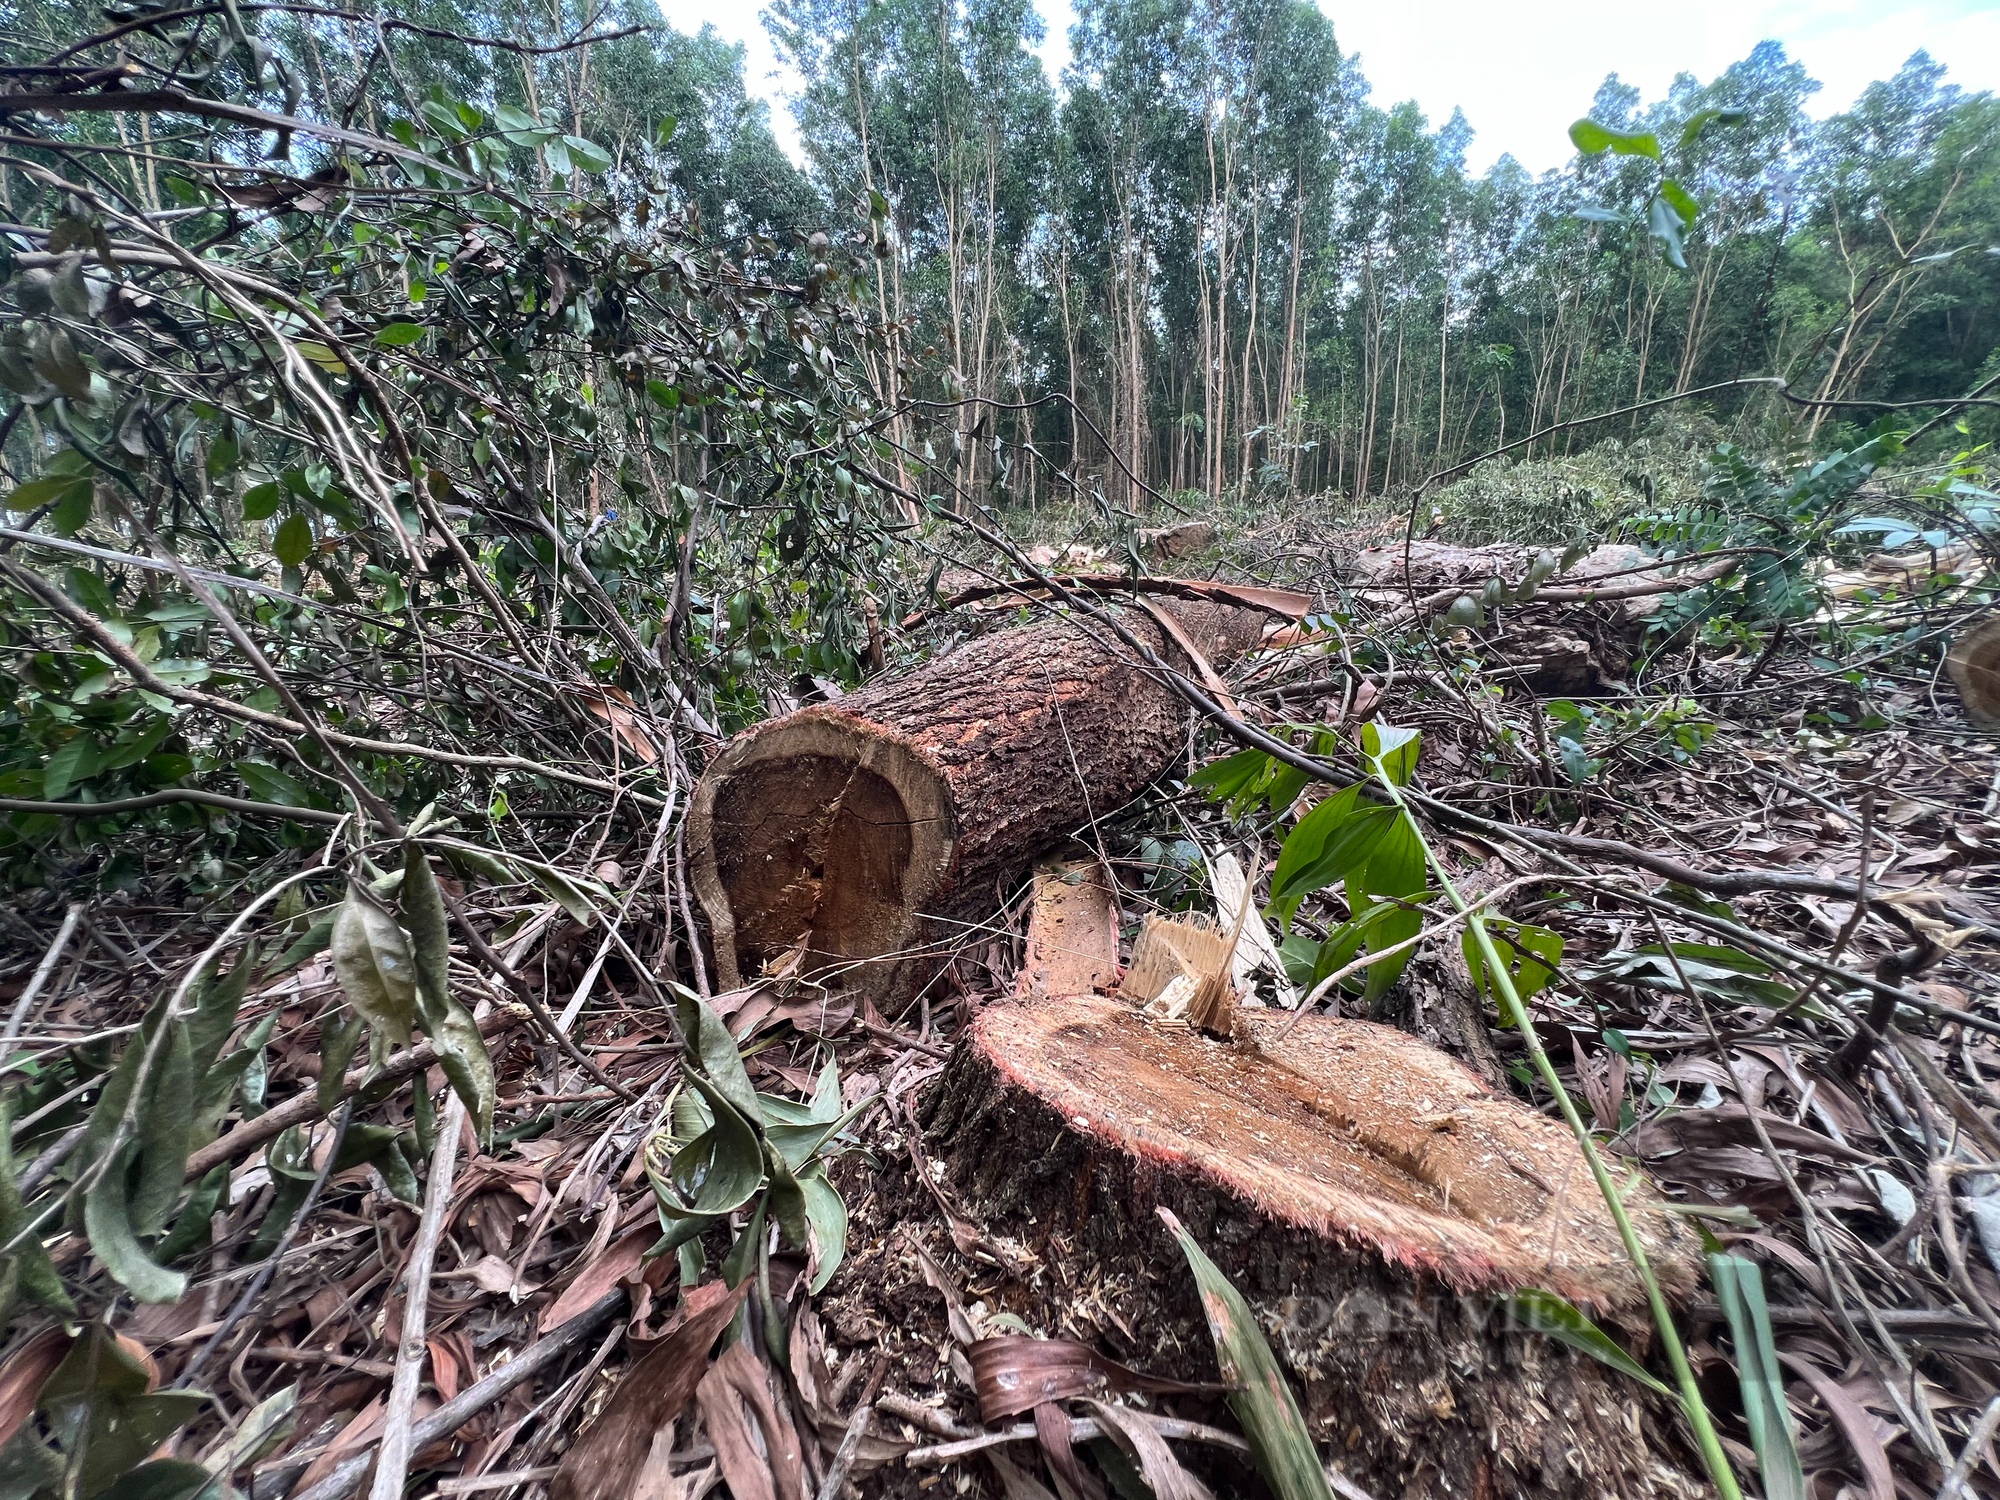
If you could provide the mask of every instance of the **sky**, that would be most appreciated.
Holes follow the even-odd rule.
[[[1776,39],[1825,86],[1809,107],[1818,116],[1846,109],[1869,82],[1889,76],[1920,47],[1947,66],[1949,80],[1969,89],[2000,89],[2000,0],[1682,0],[1674,6],[1568,0],[1317,0],[1332,19],[1342,52],[1358,54],[1378,106],[1414,98],[1435,127],[1461,108],[1474,132],[1468,164],[1477,173],[1506,153],[1536,173],[1559,165],[1571,155],[1566,127],[1583,113],[1607,73],[1639,86],[1646,100],[1658,99],[1679,70],[1709,80],[1764,39]],[[746,75],[751,92],[769,100],[779,140],[796,156],[796,135],[788,105],[798,79],[779,63],[753,0],[658,0],[665,19],[686,32],[710,22],[726,38],[747,46]],[[1035,0],[1049,28],[1042,60],[1054,79],[1068,60],[1069,0]]]

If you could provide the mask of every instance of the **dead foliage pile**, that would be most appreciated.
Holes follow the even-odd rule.
[[[536,878],[439,856],[438,886],[454,910],[449,977],[485,1037],[494,1076],[490,1125],[470,1119],[429,1042],[355,1063],[334,953],[284,954],[309,922],[298,911],[250,922],[105,900],[8,917],[7,1035],[18,1074],[7,1182],[10,1250],[37,1239],[47,1266],[13,1262],[17,1294],[52,1275],[68,1312],[16,1314],[0,1381],[0,1431],[23,1488],[167,1494],[221,1484],[254,1496],[336,1500],[388,1470],[440,1495],[773,1496],[995,1492],[1089,1494],[1136,1473],[1158,1494],[1247,1493],[1261,1481],[1222,1395],[1186,1268],[1157,1266],[1146,1285],[1106,1286],[1052,1216],[1039,1237],[988,1225],[948,1163],[927,1154],[922,1101],[973,1014],[1016,987],[1026,896],[967,934],[924,989],[893,1015],[782,970],[713,996],[692,927],[668,811],[617,804],[561,832]],[[1227,680],[1236,722],[1325,755],[1371,724],[1422,732],[1413,788],[1452,868],[1519,932],[1559,932],[1561,954],[1528,1002],[1537,1030],[1608,1151],[1642,1164],[1684,1214],[1762,1276],[1777,1390],[1812,1494],[2000,1493],[1992,1436],[2000,1399],[2000,1005],[1994,977],[2000,746],[1958,708],[1933,639],[1985,607],[1976,592],[1828,591],[1833,630],[1919,615],[1934,644],[1828,654],[1826,630],[1715,651],[1698,629],[1647,639],[1588,693],[1550,699],[1505,650],[1513,610],[1624,611],[1552,568],[1539,606],[1509,573],[1474,621],[1424,601],[1466,586],[1383,588],[1270,559],[1257,581],[1314,590],[1323,613],[1238,663]],[[178,1179],[131,1178],[155,1202],[142,1255],[185,1281],[139,1302],[119,1253],[36,1205],[63,1204],[98,1101],[162,986],[184,988],[211,949],[223,955],[189,992],[210,1016],[185,1098],[162,1094],[141,1110],[211,1113]],[[1335,890],[1309,892],[1244,993],[1398,1021],[1543,1106],[1550,1097],[1443,929],[1386,990],[1325,981],[1318,953],[1356,913]],[[1305,777],[1263,806],[1168,786],[1079,833],[1079,851],[1108,856],[1129,941],[1143,915],[1217,910],[1216,871],[1272,870],[1288,828],[1319,800]],[[836,1192],[798,1229],[771,1177],[716,1212],[694,1212],[730,1159],[709,1141],[736,1109],[773,1143],[785,1128],[832,1124],[788,1170]],[[1683,1319],[1696,1372],[1741,1472],[1757,1465],[1745,1351],[1722,1292],[1702,1292]],[[36,1091],[57,1058],[86,1059],[49,1098]],[[1298,1309],[1256,1308],[1282,1346]]]

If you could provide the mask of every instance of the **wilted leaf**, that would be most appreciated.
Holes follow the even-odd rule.
[[[401,902],[411,941],[419,1009],[425,1028],[438,1050],[440,1064],[469,1111],[480,1144],[490,1144],[496,1085],[491,1060],[472,1014],[450,995],[448,919],[441,889],[420,845],[413,840],[406,843]]]
[[[136,1124],[139,1142],[138,1167],[130,1205],[132,1226],[142,1236],[156,1235],[164,1228],[182,1187],[194,1118],[195,1088],[192,1052],[187,1022],[177,1016],[168,1022],[167,1042],[150,1078]]]
[[[228,1163],[220,1163],[201,1178],[165,1236],[154,1248],[154,1258],[163,1265],[170,1265],[182,1256],[207,1245],[212,1235],[211,1218],[227,1185],[230,1167]]]
[[[321,1111],[330,1115],[339,1104],[345,1073],[351,1063],[362,1035],[365,1024],[360,1014],[345,1012],[322,1021],[320,1035],[320,1073],[316,1088]]]
[[[351,884],[333,925],[330,947],[336,976],[349,1001],[360,1014],[399,1045],[408,1045],[416,1012],[416,973],[406,936],[393,918],[356,884]]]
[[[473,1015],[460,1002],[453,1000],[447,1003],[446,1013],[435,1027],[427,1028],[438,1053],[439,1064],[468,1109],[478,1142],[484,1147],[491,1145],[496,1091],[492,1061]]]
[[[21,1198],[11,1148],[14,1098],[11,1094],[0,1099],[0,1245],[20,1240],[19,1246],[0,1262],[0,1316],[11,1312],[14,1297],[20,1295],[67,1318],[75,1315],[75,1309],[38,1234],[27,1232],[28,1215]],[[4,1375],[0,1375],[0,1389],[4,1389]],[[5,1447],[5,1438],[0,1436],[0,1449]],[[4,1415],[4,1402],[0,1402],[0,1416]]]

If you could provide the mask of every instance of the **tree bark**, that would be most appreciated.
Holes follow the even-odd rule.
[[[886,997],[906,988],[923,965],[904,962],[949,941],[1000,907],[1033,859],[1079,827],[1115,811],[1186,752],[1189,719],[1185,703],[1104,632],[1056,618],[985,637],[903,676],[765,724],[735,739],[697,786],[687,824],[693,885],[710,922],[720,980],[729,988],[797,953],[804,973]],[[1229,661],[1257,642],[1269,615],[1224,604],[1178,600],[1160,606],[1213,665]],[[1153,619],[1133,611],[1126,622],[1163,662],[1186,672],[1194,667]]]

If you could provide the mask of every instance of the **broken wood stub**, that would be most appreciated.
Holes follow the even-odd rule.
[[[1055,618],[978,639],[903,676],[766,723],[732,740],[698,784],[688,816],[691,880],[710,924],[720,981],[729,988],[797,953],[805,974],[886,995],[908,978],[903,958],[952,939],[999,907],[1035,858],[1099,815],[1114,811],[1186,752],[1188,713],[1184,701],[1099,624]],[[1161,605],[1210,664],[1226,663],[1257,643],[1270,616],[1252,609],[1180,599]],[[1122,620],[1164,663],[1192,675],[1196,667],[1153,618],[1128,610]]]
[[[1289,1016],[1242,1010],[1235,1044],[1149,1021],[1117,997],[1081,996],[985,1008],[926,1102],[927,1134],[960,1202],[987,1230],[1024,1239],[1046,1267],[1088,1268],[1088,1289],[1050,1287],[1047,1331],[1072,1333],[1076,1296],[1102,1308],[1101,1328],[1146,1329],[1147,1352],[1181,1341],[1162,1321],[1201,1326],[1192,1287],[1153,1209],[1169,1206],[1257,1306],[1318,1438],[1332,1442],[1344,1470],[1378,1494],[1682,1495],[1702,1492],[1667,1409],[1626,1378],[1510,1323],[1504,1294],[1529,1287],[1553,1290],[1642,1341],[1645,1297],[1575,1142],[1564,1127],[1496,1090],[1426,1044],[1374,1023],[1306,1016],[1281,1040]],[[1682,1298],[1697,1284],[1695,1238],[1639,1184],[1627,1201],[1662,1284]]]

